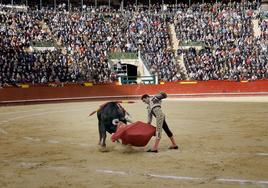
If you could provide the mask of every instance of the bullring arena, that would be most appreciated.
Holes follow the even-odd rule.
[[[268,135],[267,131],[268,111],[268,96],[262,96],[258,97],[227,97],[164,99],[163,104],[163,110],[167,117],[167,121],[174,134],[181,149],[177,150],[168,150],[169,143],[168,138],[164,135],[157,154],[144,152],[152,145],[154,139],[144,148],[125,146],[110,141],[111,134],[107,138],[108,152],[101,152],[98,146],[98,129],[96,116],[88,117],[89,113],[95,110],[106,101],[41,104],[0,107],[0,140],[1,144],[0,155],[0,187],[117,187],[200,187],[204,188],[211,187],[268,187]],[[134,104],[122,104],[131,115],[134,120],[146,121],[146,112],[145,105],[136,99]]]
[[[268,0],[223,1],[193,0],[184,1],[170,0],[66,0],[1,0],[0,5],[0,188],[187,188],[268,188],[268,27]],[[141,96],[154,95],[164,91],[168,97],[162,93],[150,101],[146,96],[144,101],[153,109],[152,113],[158,117],[158,129],[164,117],[159,108],[159,100],[163,99],[162,108],[169,126],[175,136],[177,147],[170,132],[170,137],[173,142],[173,149],[169,150],[170,142],[164,132],[158,148],[154,136],[145,147],[135,147],[110,141],[112,135],[108,134],[106,151],[98,145],[99,135],[97,116],[88,116],[109,100],[125,100],[122,105],[130,114],[134,122],[138,121],[147,122],[147,113],[146,104],[142,103]],[[108,107],[103,116],[112,118],[102,118],[102,129],[111,130],[112,122],[120,124],[117,120],[125,114]],[[128,140],[142,142],[147,133],[141,127],[135,134],[125,134]],[[113,136],[131,129],[123,125]],[[149,126],[152,135],[155,129]],[[152,124],[156,125],[155,118]]]

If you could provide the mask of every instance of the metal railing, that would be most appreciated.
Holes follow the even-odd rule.
[[[136,52],[112,52],[114,53],[109,53],[109,59],[138,59],[138,53]]]
[[[47,40],[49,41],[33,41],[31,42],[31,46],[36,47],[57,47],[58,46],[55,41],[51,40]]]
[[[120,76],[119,78],[119,82],[122,84],[156,84],[156,76]]]
[[[181,41],[179,45],[180,46],[205,46],[205,44],[203,42],[199,41]]]

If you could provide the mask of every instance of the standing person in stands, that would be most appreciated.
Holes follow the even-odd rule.
[[[170,130],[165,120],[165,116],[161,109],[161,100],[167,97],[167,94],[163,92],[160,92],[160,93],[156,95],[153,97],[151,97],[147,94],[142,95],[141,100],[149,106],[147,106],[148,112],[148,119],[147,123],[150,124],[151,124],[153,115],[156,119],[156,125],[157,123],[156,130],[156,138],[154,146],[146,152],[152,152],[157,153],[158,151],[158,147],[160,142],[162,131],[163,128],[165,132],[170,139],[172,144],[169,148],[170,149],[178,149],[178,147],[173,136],[173,134]]]

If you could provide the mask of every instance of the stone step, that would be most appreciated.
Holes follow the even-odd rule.
[[[258,26],[259,20],[257,19],[253,19],[252,21],[253,29],[253,33],[255,38],[260,36],[261,35],[261,31],[259,25]]]
[[[169,27],[169,34],[171,41],[172,50],[173,50],[175,54],[175,58],[177,62],[177,63],[179,66],[180,71],[185,77],[185,79],[188,79],[188,77],[185,65],[183,60],[183,56],[182,55],[178,56],[177,51],[179,48],[179,41],[176,36],[175,28],[174,24],[170,24]]]

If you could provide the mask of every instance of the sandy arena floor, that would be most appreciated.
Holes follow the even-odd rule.
[[[229,97],[226,98],[176,99],[168,99],[163,101],[163,110],[167,117],[167,121],[181,149],[177,151],[168,151],[169,141],[164,133],[158,154],[144,152],[152,145],[153,140],[144,148],[127,147],[111,142],[109,134],[107,141],[109,152],[101,152],[97,144],[98,136],[97,120],[96,116],[88,117],[89,113],[97,109],[102,102],[82,102],[32,105],[0,107],[0,188],[13,187],[33,188],[40,187],[88,187],[92,188],[101,187],[107,188],[134,187],[158,188],[169,187],[200,187],[204,188],[213,187],[268,187],[268,97],[243,97],[237,98]],[[146,121],[146,114],[145,105],[139,101],[134,104],[123,104],[135,120]]]

